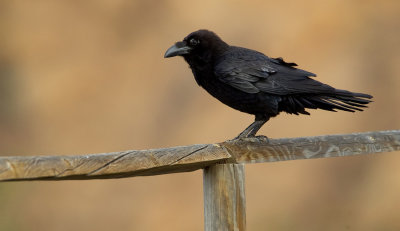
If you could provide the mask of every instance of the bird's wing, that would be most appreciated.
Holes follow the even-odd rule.
[[[219,80],[235,88],[248,93],[255,93],[262,92],[279,95],[285,95],[307,93],[311,94],[316,93],[330,93],[334,92],[334,88],[310,78],[316,76],[315,74],[293,67],[298,65],[294,63],[287,63],[281,58],[272,59],[256,51],[245,49],[230,52],[220,59],[220,61],[215,67],[215,73]]]
[[[235,88],[236,88],[247,93],[257,93],[261,91],[254,85],[259,81],[268,77],[272,74],[276,72],[276,70],[267,65],[264,65],[264,62],[254,60],[251,62],[243,62],[239,60],[234,60],[230,59],[216,66],[215,73],[218,78],[223,82],[230,85]]]

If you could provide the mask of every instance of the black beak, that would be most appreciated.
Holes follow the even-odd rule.
[[[176,56],[180,56],[185,54],[189,54],[189,53],[192,48],[186,45],[186,42],[177,42],[167,50],[164,56],[164,58],[167,58]]]

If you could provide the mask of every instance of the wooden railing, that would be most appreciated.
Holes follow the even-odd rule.
[[[358,155],[396,151],[400,150],[400,129],[392,131],[384,131],[338,135],[277,139],[268,139],[263,137],[234,140],[213,144],[194,145],[160,149],[142,150],[132,150],[119,152],[98,154],[71,156],[18,156],[0,157],[0,181],[64,180],[77,180],[104,179],[165,174],[198,170],[203,168],[205,231],[222,230],[245,230],[246,220],[245,207],[244,164],[290,160],[334,157]]]

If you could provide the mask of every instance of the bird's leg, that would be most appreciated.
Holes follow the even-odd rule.
[[[255,121],[243,131],[236,137],[236,139],[240,138],[253,137],[266,121]]]
[[[269,119],[269,118],[264,116],[260,118],[261,117],[256,116],[256,118],[254,122],[238,135],[235,139],[250,137],[254,137],[258,131]]]

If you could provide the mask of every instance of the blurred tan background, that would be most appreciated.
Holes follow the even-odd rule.
[[[259,50],[272,57],[282,56],[289,62],[295,61],[302,68],[318,74],[318,79],[339,88],[372,94],[375,98],[369,109],[361,113],[312,111],[312,116],[291,116],[283,114],[269,121],[260,132],[272,138],[320,135],[394,129],[400,129],[400,4],[399,0],[369,1],[330,0],[326,1],[130,1],[126,0],[108,1],[18,1],[0,0],[0,155],[49,155],[93,153],[217,142],[232,138],[252,122],[253,117],[233,110],[220,103],[197,86],[187,65],[181,58],[163,59],[164,52],[168,47],[194,30],[204,28],[214,30],[228,43]],[[246,165],[247,215],[248,230],[256,231],[273,230],[400,230],[400,156],[400,152],[387,154],[358,157]],[[0,230],[22,231],[111,230],[203,230],[202,175],[198,172],[115,180],[0,183]]]

